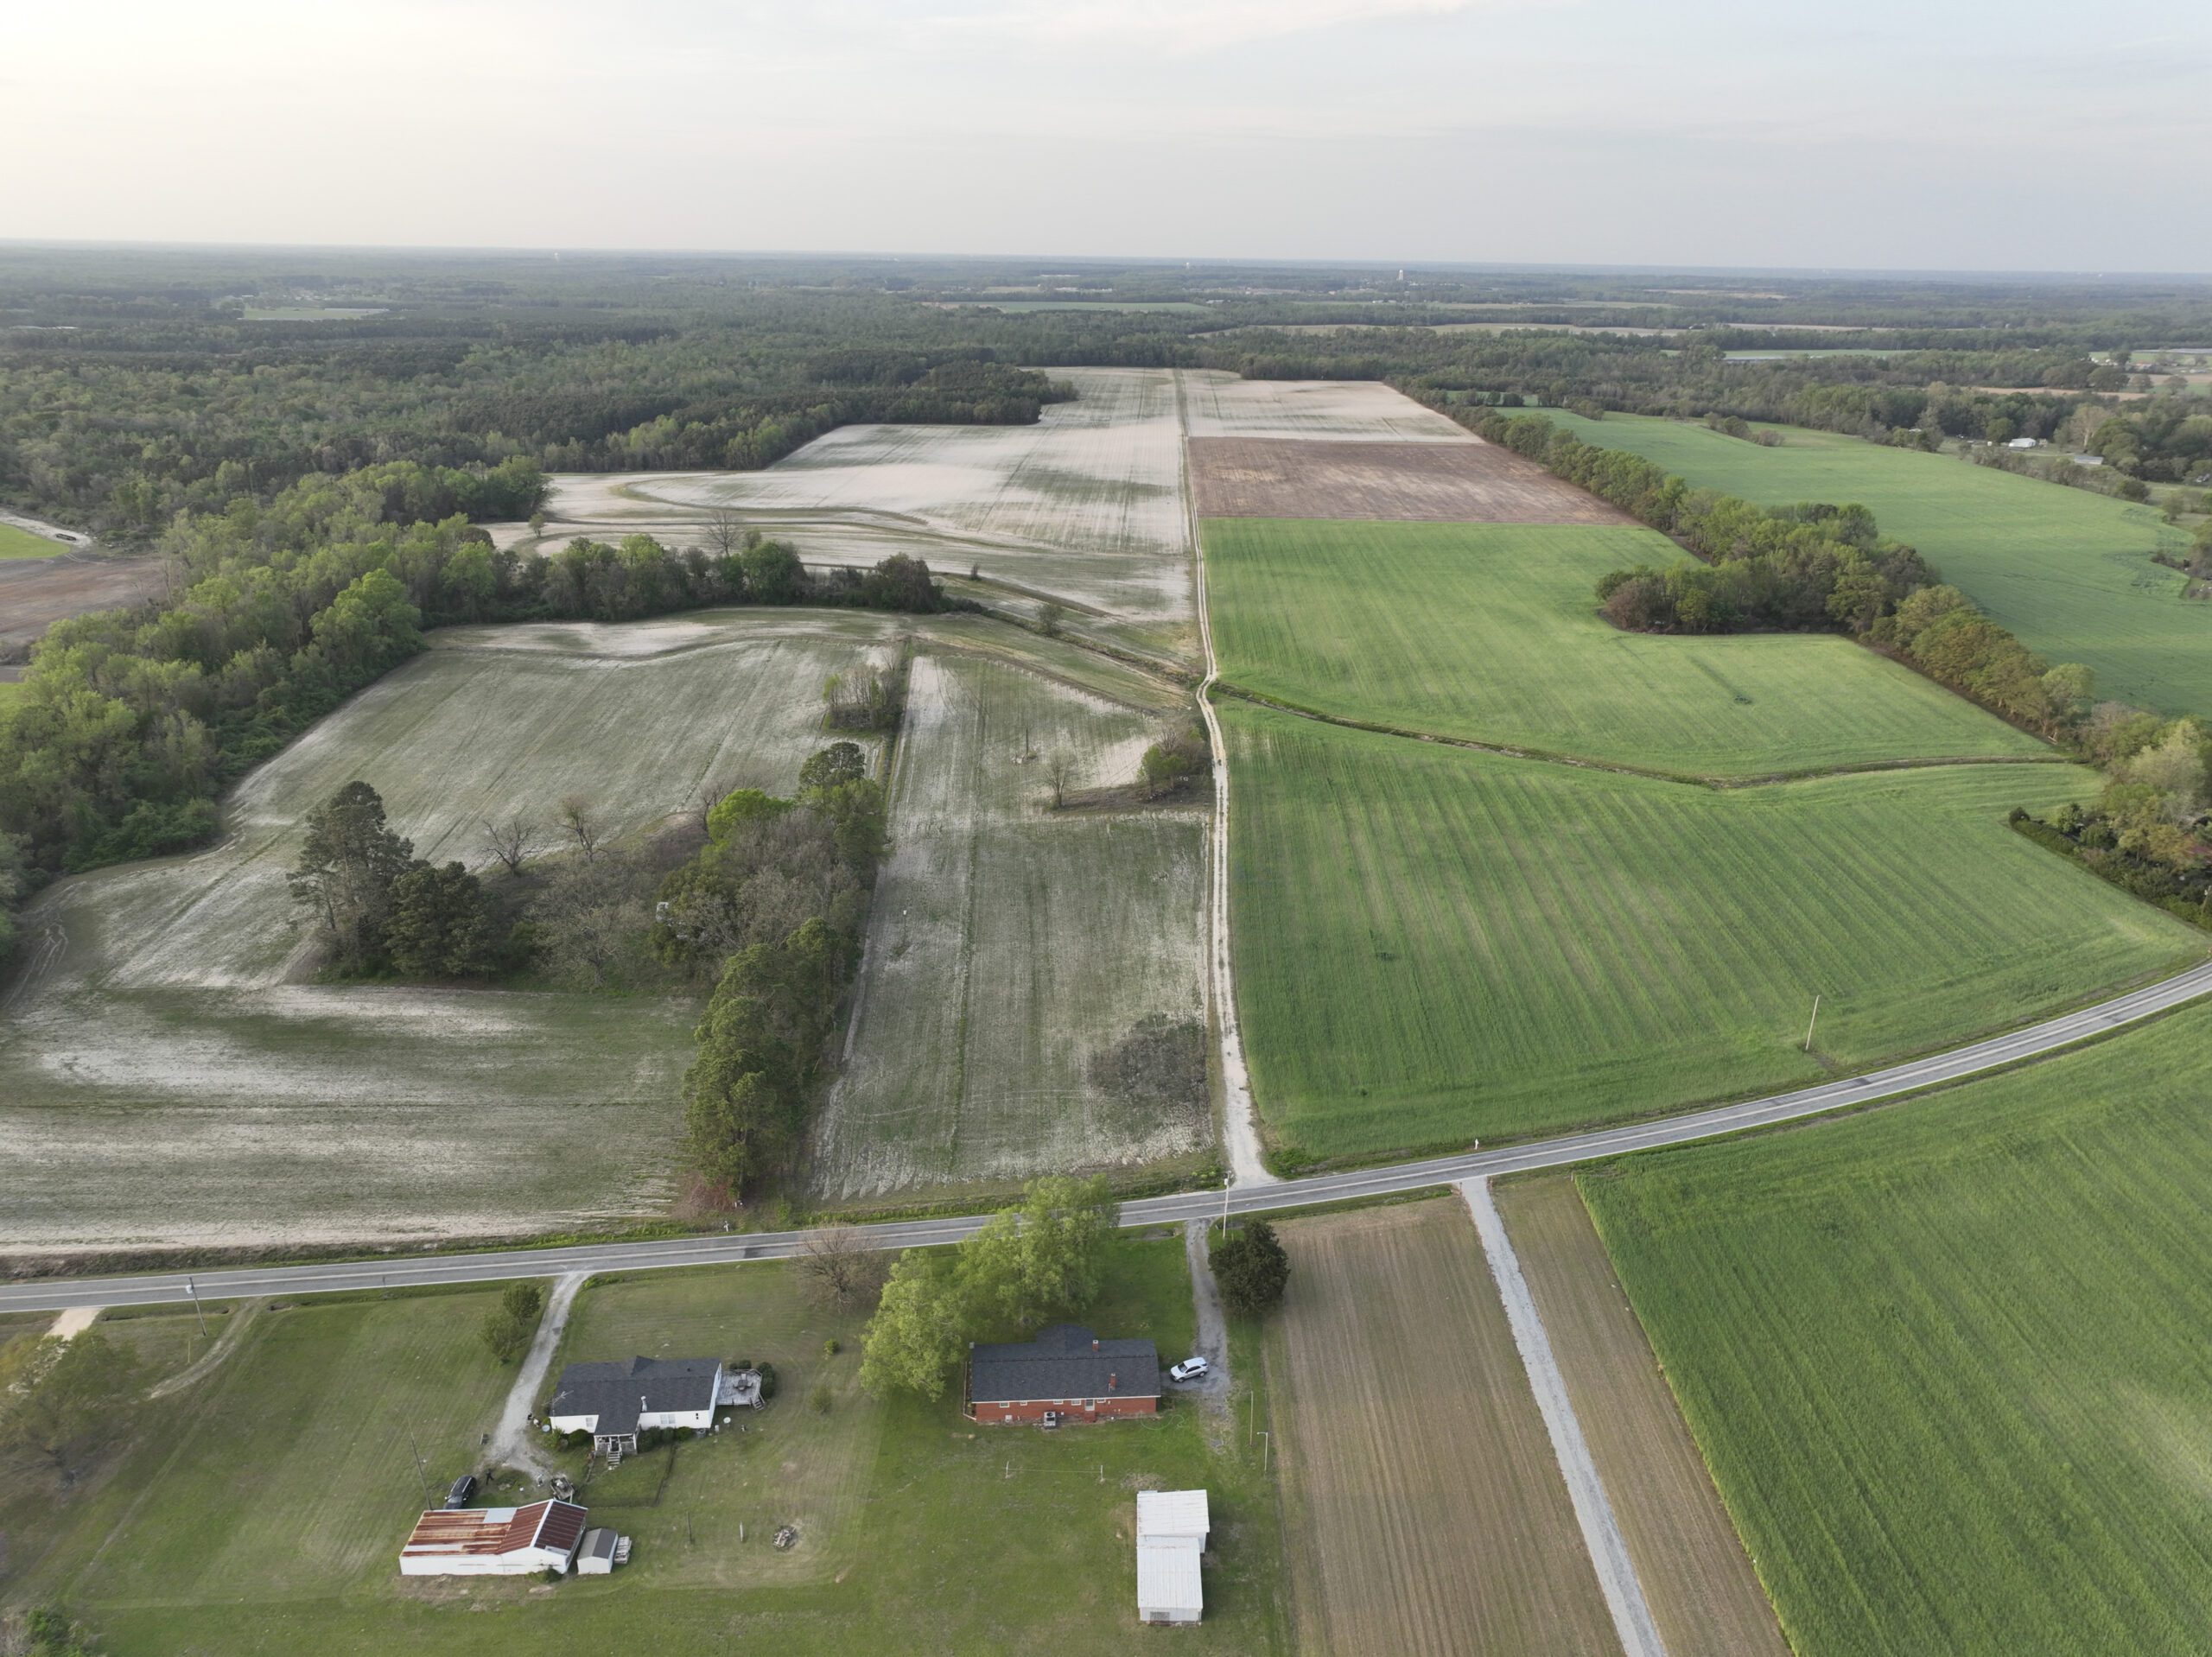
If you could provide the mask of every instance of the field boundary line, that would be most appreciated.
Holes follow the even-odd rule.
[[[1206,672],[1195,694],[1210,741],[1214,796],[1211,828],[1208,969],[1224,1080],[1223,1142],[1235,1184],[1263,1185],[1281,1183],[1265,1164],[1255,1098],[1251,1089],[1235,997],[1229,907],[1230,798],[1227,743],[1211,693],[1221,676],[1210,621],[1205,560],[1192,498],[1189,451],[1190,435],[1184,370],[1174,370],[1177,415],[1181,438],[1179,448],[1179,481],[1192,562],[1196,613]]]
[[[1828,766],[1735,776],[1712,775],[1668,770],[1386,724],[1306,707],[1219,679],[1214,685],[1223,695],[1300,719],[1341,728],[1526,761],[1637,778],[1723,792],[1818,780],[1833,777],[1981,766],[2079,765],[2083,763],[2063,753],[1971,756],[1935,756],[1860,761]]]
[[[1493,1202],[1487,1177],[1459,1182],[1501,1298],[1515,1343],[1548,1435],[1592,1562],[1627,1657],[1665,1657],[1665,1649],[1611,1506],[1568,1396],[1566,1383],[1503,1221]]]

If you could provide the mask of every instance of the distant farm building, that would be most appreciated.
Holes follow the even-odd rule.
[[[556,1432],[590,1432],[595,1451],[618,1455],[636,1451],[639,1432],[659,1428],[709,1429],[718,1403],[744,1401],[734,1395],[741,1388],[726,1385],[722,1364],[716,1358],[658,1360],[639,1356],[625,1362],[572,1363],[564,1368],[547,1412],[550,1424]]]
[[[1145,1339],[1099,1339],[1086,1327],[1065,1324],[1046,1329],[1033,1343],[973,1345],[969,1351],[963,1408],[969,1418],[985,1424],[1088,1422],[1103,1419],[1156,1414],[1161,1394],[1160,1370],[1154,1343]]]
[[[2015,437],[2009,441],[2006,446],[2013,450],[2030,450],[2039,447],[2039,441],[2032,437]]]
[[[1203,1616],[1201,1561],[1210,1528],[1208,1494],[1202,1489],[1137,1494],[1136,1551],[1140,1621],[1150,1623],[1196,1623]]]
[[[400,1555],[400,1571],[404,1576],[523,1575],[550,1569],[568,1570],[585,1531],[587,1509],[574,1503],[550,1499],[521,1508],[423,1512]]]

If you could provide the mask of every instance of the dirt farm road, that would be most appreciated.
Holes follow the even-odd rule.
[[[1281,1210],[1571,1164],[1761,1127],[1938,1087],[2030,1059],[2164,1013],[2212,993],[2212,961],[2168,979],[2026,1028],[1876,1071],[1758,1100],[1515,1146],[1261,1184],[1237,1184],[1224,1195],[1230,1213]],[[801,1251],[807,1232],[785,1231],[454,1254],[391,1254],[368,1260],[129,1276],[39,1279],[0,1285],[0,1312],[57,1312],[73,1307],[175,1304],[190,1297],[225,1299],[728,1263],[791,1257]],[[856,1228],[874,1247],[893,1249],[956,1243],[981,1228],[986,1216],[888,1222]],[[1224,1211],[1224,1192],[1215,1190],[1135,1200],[1122,1206],[1119,1223],[1132,1228],[1207,1219]]]

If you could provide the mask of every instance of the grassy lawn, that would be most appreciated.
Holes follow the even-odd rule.
[[[65,544],[33,533],[11,524],[0,522],[0,560],[30,558],[50,556],[69,549]]]
[[[2163,524],[2155,510],[1942,456],[1878,447],[1853,437],[1783,427],[1785,444],[1771,449],[1686,423],[1620,415],[1593,422],[1554,409],[1544,416],[1592,444],[1634,450],[1690,481],[1768,505],[1811,500],[1861,503],[1873,511],[1884,532],[1916,545],[1942,574],[2050,661],[2080,661],[2096,670],[2099,694],[2177,713],[2212,709],[2212,607],[2182,601],[2183,576],[2151,561],[2152,550],[2185,549],[2187,533]]]
[[[748,1429],[649,1452],[586,1484],[582,1500],[636,1542],[632,1564],[607,1580],[402,1583],[395,1557],[418,1501],[410,1429],[441,1482],[469,1463],[513,1373],[492,1362],[475,1336],[492,1293],[312,1301],[264,1317],[237,1357],[194,1389],[148,1411],[148,1431],[98,1490],[42,1512],[10,1497],[0,1521],[51,1538],[42,1559],[0,1583],[10,1600],[64,1596],[114,1654],[456,1653],[621,1649],[648,1628],[657,1652],[722,1652],[750,1635],[792,1654],[891,1651],[1121,1653],[1135,1635],[1134,1490],[1205,1485],[1217,1514],[1205,1625],[1182,1638],[1198,1649],[1256,1653],[1287,1649],[1274,1495],[1243,1434],[1184,1406],[1153,1421],[1052,1433],[979,1430],[958,1416],[957,1382],[943,1403],[872,1403],[856,1387],[858,1320],[809,1306],[781,1265],[604,1279],[583,1292],[567,1337],[566,1358],[712,1354],[775,1363],[779,1396]],[[1085,1317],[1100,1329],[1154,1336],[1166,1355],[1186,1348],[1194,1325],[1180,1238],[1116,1242],[1106,1296]],[[787,1553],[769,1540],[786,1522],[801,1534]],[[810,1394],[828,1387],[828,1411],[810,1408]]]
[[[2202,1653],[2212,1615],[2212,1249],[2200,1219],[2212,1167],[2212,1007],[2199,1006],[2106,1043],[1916,1102],[1756,1139],[1657,1153],[1584,1174],[1583,1193],[1794,1643],[1803,1657],[1923,1652],[2021,1654]]]
[[[1605,571],[1639,562],[1666,566],[1681,556],[1670,543],[1648,529],[1569,526],[1211,519],[1204,524],[1212,608],[1226,680],[1294,705],[1390,726],[1699,775],[1744,775],[1920,758],[2049,755],[2050,748],[1909,670],[1834,636],[1658,637],[1621,633],[1598,617],[1592,585]]]
[[[2059,766],[1970,767],[1860,774],[1726,791],[1461,751],[1352,731],[1233,702],[1223,707],[1236,781],[1232,904],[1241,1010],[1260,1103],[1276,1142],[1320,1155],[1361,1155],[1552,1132],[1802,1083],[1912,1051],[1953,1044],[2202,956],[2203,935],[2013,835],[2003,821],[2012,804],[2047,808],[2094,786],[2088,772]],[[1813,1055],[1801,1051],[1815,993],[1823,997]]]

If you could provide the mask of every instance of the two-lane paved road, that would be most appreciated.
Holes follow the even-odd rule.
[[[1551,1166],[1731,1133],[1909,1093],[2018,1063],[2212,994],[2212,961],[2143,989],[2017,1032],[1872,1073],[1769,1097],[1672,1117],[1501,1148],[1230,1190],[1226,1204],[1232,1213],[1288,1209]],[[199,1295],[210,1300],[701,1265],[790,1257],[798,1251],[805,1233],[788,1231],[616,1243],[214,1271],[193,1274]],[[118,1277],[42,1279],[0,1286],[0,1312],[181,1302],[188,1297],[186,1274],[171,1273]],[[887,1222],[858,1228],[873,1246],[893,1248],[957,1242],[982,1225],[983,1216]],[[1121,1224],[1130,1227],[1206,1217],[1222,1212],[1224,1195],[1217,1190],[1144,1199],[1122,1205]]]

